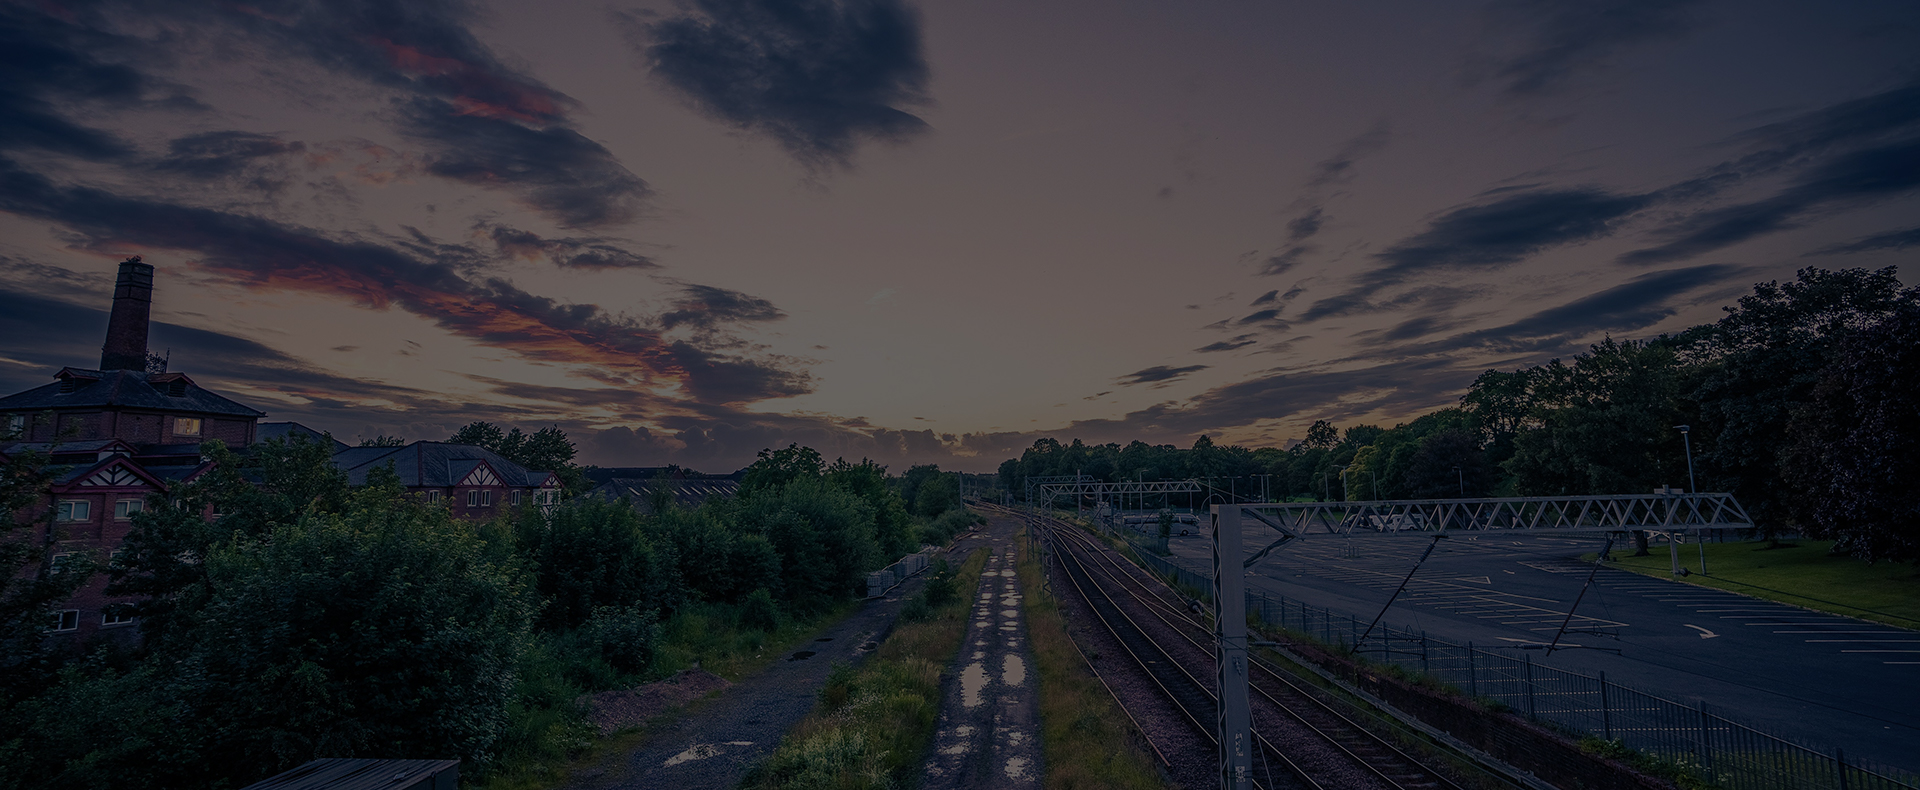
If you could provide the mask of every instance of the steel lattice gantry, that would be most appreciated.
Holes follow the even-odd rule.
[[[1599,533],[1641,530],[1682,532],[1727,528],[1748,529],[1754,527],[1748,515],[1731,494],[1722,493],[1585,496],[1245,504],[1239,507],[1249,516],[1285,533],[1300,536],[1317,533],[1338,535],[1504,531]]]
[[[1194,480],[1114,483],[1092,482],[1090,478],[1081,481],[1048,483],[1037,486],[1041,495],[1039,501],[1049,505],[1058,497],[1064,495],[1076,496],[1093,495],[1097,496],[1187,493],[1199,493],[1203,486]]]
[[[1081,482],[1092,482],[1095,478],[1082,474],[1073,475],[1043,476],[1025,478],[1024,491],[1027,503],[1031,506],[1035,500],[1034,496],[1037,488],[1050,484]]]

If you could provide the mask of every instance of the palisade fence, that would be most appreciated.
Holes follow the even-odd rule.
[[[1707,705],[1676,702],[1608,681],[1603,671],[1596,677],[1535,663],[1530,655],[1517,657],[1427,636],[1425,632],[1381,626],[1376,627],[1359,652],[1371,661],[1395,665],[1413,675],[1422,674],[1481,699],[1495,701],[1534,720],[1580,736],[1595,736],[1671,762],[1713,785],[1730,790],[1920,790],[1920,776],[1846,757],[1839,747],[1825,753],[1754,729],[1715,714]],[[1247,592],[1248,613],[1267,625],[1305,634],[1342,649],[1353,644],[1368,626],[1356,618],[1274,594]],[[1145,552],[1134,552],[1150,570],[1208,595],[1212,578]]]

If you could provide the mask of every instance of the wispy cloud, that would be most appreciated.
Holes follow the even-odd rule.
[[[1125,375],[1115,381],[1122,386],[1131,386],[1141,384],[1163,385],[1178,380],[1198,371],[1208,369],[1208,365],[1192,365],[1180,367],[1158,366],[1151,367]]]
[[[1562,92],[1584,74],[1604,69],[1621,51],[1656,40],[1678,37],[1697,25],[1699,0],[1594,0],[1572,3],[1549,0],[1503,0],[1488,8],[1495,29],[1517,33],[1516,46],[1484,67],[1490,78],[1502,84],[1502,93],[1511,98],[1528,98]]]
[[[1920,227],[1872,235],[1846,243],[1831,245],[1809,252],[1807,256],[1821,255],[1852,254],[1882,250],[1901,250],[1920,245]]]

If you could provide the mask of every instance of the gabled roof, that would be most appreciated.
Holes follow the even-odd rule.
[[[166,483],[136,463],[123,456],[114,456],[89,466],[76,466],[57,477],[53,483],[63,494],[91,489],[145,486],[164,491],[167,487]]]
[[[101,371],[64,367],[55,377],[60,381],[0,398],[0,411],[113,407],[259,418],[266,414],[199,386],[181,373],[156,374],[130,370]]]
[[[16,442],[0,444],[0,455],[10,455],[23,451],[32,451],[56,457],[74,454],[96,454],[102,452],[120,452],[132,454],[136,452],[135,446],[116,438],[67,441],[57,443],[41,442]]]
[[[487,449],[476,446],[424,441],[420,441],[401,447],[352,447],[333,455],[334,465],[347,473],[352,484],[364,484],[370,470],[391,463],[404,487],[451,487],[457,485],[482,462],[497,475],[502,485],[513,487],[539,486],[545,477],[545,472],[533,472]]]
[[[262,442],[277,438],[285,440],[294,435],[302,435],[315,442],[331,442],[333,452],[337,453],[352,448],[348,445],[332,438],[327,434],[320,432],[296,422],[261,422],[256,425],[256,442]]]

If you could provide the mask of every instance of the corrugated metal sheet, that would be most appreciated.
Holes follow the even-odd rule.
[[[316,759],[295,768],[249,786],[243,790],[457,790],[459,760],[415,760],[339,758]]]

